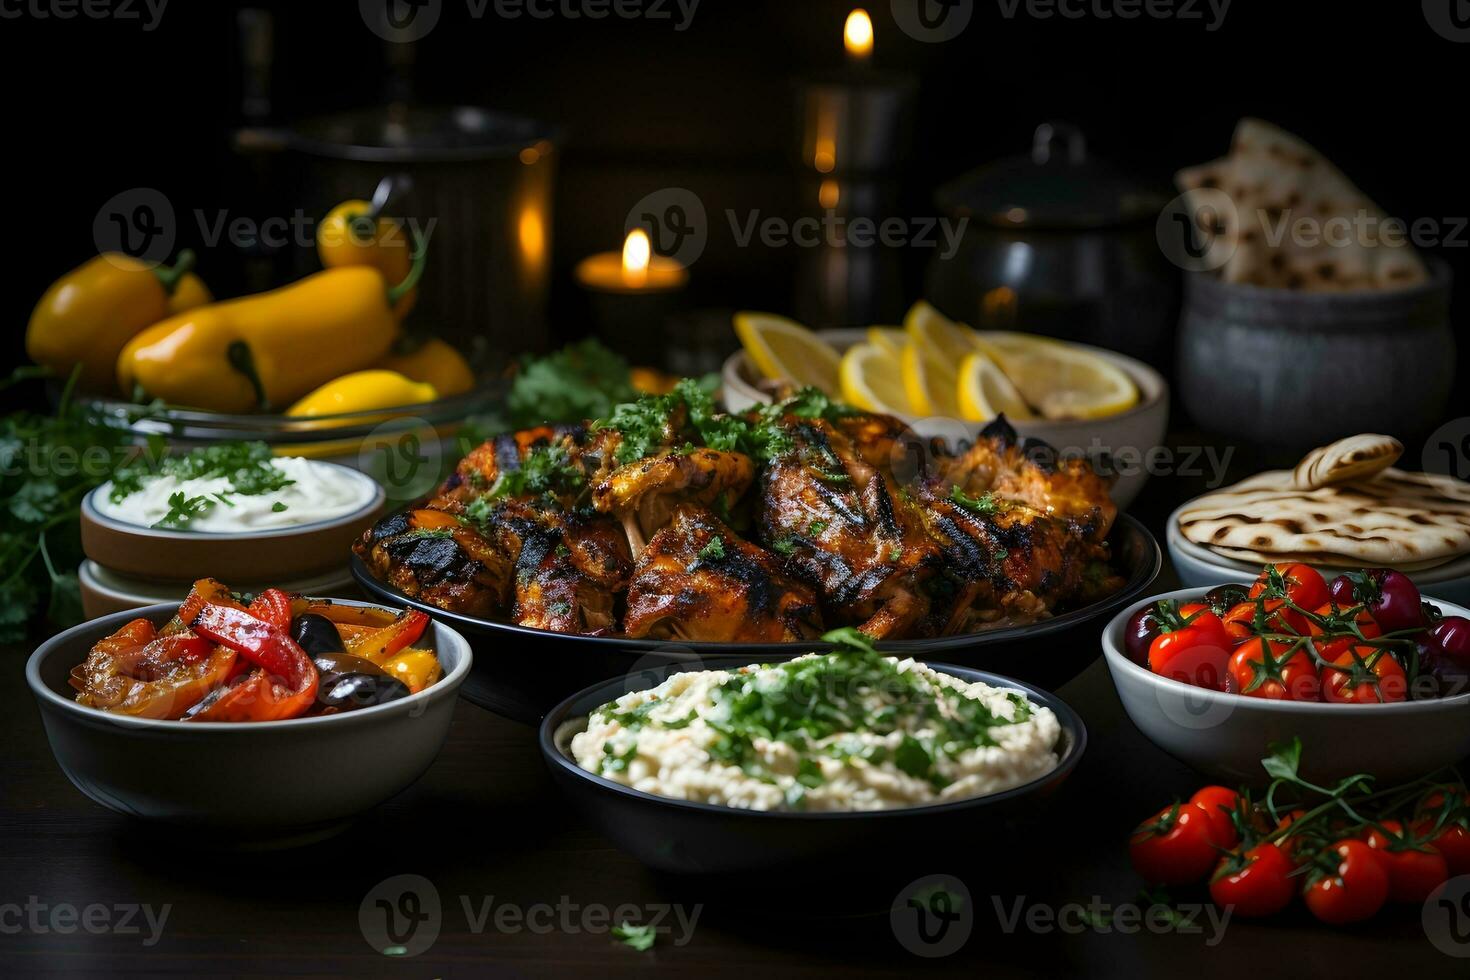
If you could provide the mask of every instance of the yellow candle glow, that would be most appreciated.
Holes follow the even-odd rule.
[[[581,261],[574,271],[578,280],[586,288],[623,293],[648,293],[668,291],[684,287],[688,279],[688,272],[682,265],[673,259],[653,253],[649,237],[645,229],[635,228],[627,235],[621,252],[598,253]]]
[[[847,17],[844,28],[844,43],[849,59],[855,63],[866,64],[873,54],[874,34],[872,21],[867,11],[862,8],[856,8]]]

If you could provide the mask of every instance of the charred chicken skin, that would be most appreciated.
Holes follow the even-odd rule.
[[[942,635],[1044,618],[1060,608],[1101,598],[1122,584],[1109,568],[1108,533],[1116,516],[1108,481],[1083,460],[1063,458],[1039,442],[1022,443],[1002,418],[956,455],[937,454],[895,418],[842,409],[812,390],[742,416],[721,415],[695,382],[682,382],[673,392],[618,406],[608,420],[577,426],[543,426],[497,437],[471,451],[423,507],[384,518],[354,546],[376,576],[406,594],[442,608],[558,632],[725,642],[783,642],[815,637],[825,628],[850,624],[879,639]]]

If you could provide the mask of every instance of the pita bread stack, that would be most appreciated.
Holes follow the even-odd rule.
[[[1407,239],[1407,225],[1384,228],[1385,214],[1337,168],[1306,142],[1262,120],[1246,118],[1238,124],[1228,157],[1178,172],[1176,179],[1197,222],[1215,221],[1214,233],[1223,234],[1234,249],[1218,274],[1227,282],[1310,291],[1343,291],[1400,288],[1426,281],[1428,270]],[[1221,214],[1201,191],[1222,191],[1234,205]]]
[[[1448,476],[1404,471],[1391,467],[1403,450],[1396,440],[1379,434],[1352,437],[1313,451],[1292,471],[1267,471],[1227,489],[1198,498],[1179,512],[1179,530],[1187,540],[1228,558],[1255,563],[1300,562],[1335,567],[1388,567],[1407,572],[1428,569],[1470,554],[1470,484]]]

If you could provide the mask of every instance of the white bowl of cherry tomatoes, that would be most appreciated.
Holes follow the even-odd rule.
[[[1154,744],[1200,771],[1234,781],[1259,782],[1269,744],[1302,739],[1309,778],[1332,780],[1364,772],[1382,781],[1403,782],[1456,763],[1470,753],[1470,610],[1442,601],[1426,602],[1403,573],[1375,568],[1342,575],[1329,582],[1307,564],[1268,565],[1253,584],[1175,591],[1124,610],[1103,630],[1103,652],[1122,703],[1131,720]]]

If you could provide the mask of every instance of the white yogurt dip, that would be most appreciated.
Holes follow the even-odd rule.
[[[183,479],[173,473],[144,476],[139,487],[116,500],[113,483],[104,484],[93,497],[95,509],[103,516],[125,524],[206,533],[234,533],[291,528],[347,516],[369,505],[377,494],[372,482],[338,465],[297,457],[278,457],[263,463],[280,473],[282,486],[259,493],[240,493],[230,475]]]

